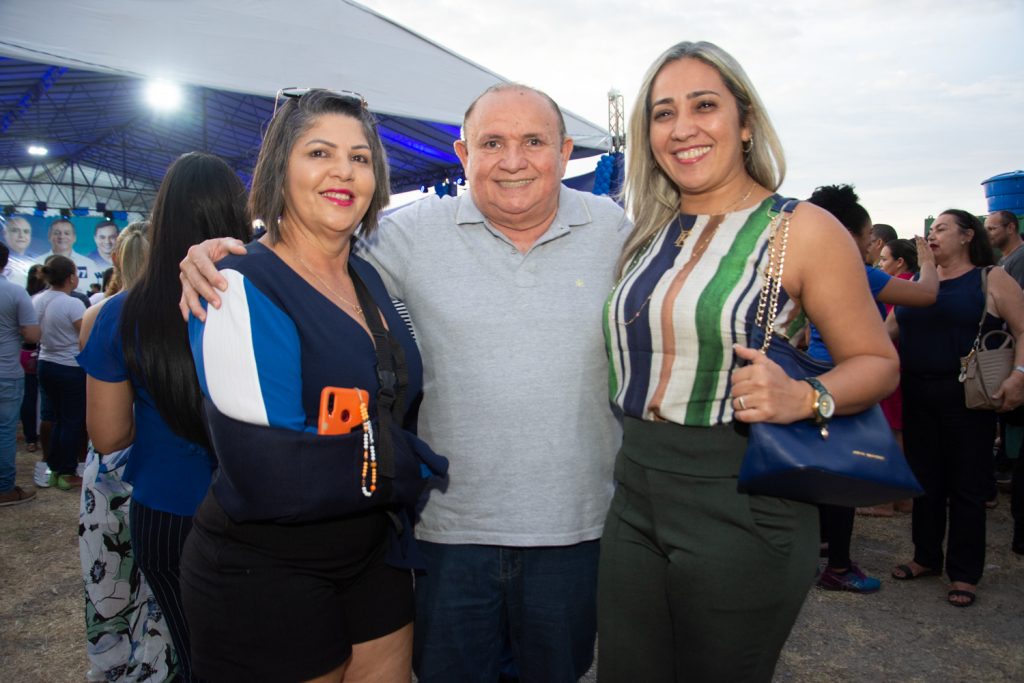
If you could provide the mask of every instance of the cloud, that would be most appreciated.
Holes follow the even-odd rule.
[[[807,0],[777,0],[767,6],[736,1],[640,0],[633,2],[524,0],[513,4],[440,0],[360,0],[371,7],[504,76],[543,88],[565,107],[599,124],[607,123],[607,90],[614,86],[624,93],[628,113],[645,69],[664,49],[681,40],[712,40],[731,52],[742,64],[757,87],[785,145],[790,171],[784,191],[805,197],[816,184],[855,181],[870,211],[898,225],[918,225],[929,214],[955,204],[979,213],[986,209],[979,182],[992,175],[1021,167],[1024,135],[1019,119],[1024,101],[1024,51],[1018,49],[1024,18],[1024,3],[1019,0],[846,0],[842,4]]]

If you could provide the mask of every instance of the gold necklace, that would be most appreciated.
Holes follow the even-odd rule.
[[[681,228],[681,232],[679,237],[675,241],[673,245],[681,249],[685,244],[689,237],[693,232],[693,225],[689,228]]]
[[[707,213],[706,215],[715,216],[723,215],[727,214],[747,200],[751,196],[756,184],[752,178],[744,195],[720,211]],[[692,230],[684,230],[675,242],[675,246],[681,248],[683,247]]]
[[[299,261],[314,278],[336,298],[350,307],[353,308],[357,315],[365,319],[364,313],[362,307],[350,301],[338,293],[312,269],[298,253],[294,248],[293,253]]]
[[[701,258],[710,244],[711,238],[709,237],[702,242],[698,242],[693,251],[688,262],[692,262]],[[638,319],[653,297],[654,291],[652,290],[638,308],[637,311],[629,320],[619,323],[624,326],[629,326]],[[692,232],[694,228],[682,229],[683,230],[679,238],[677,238],[675,245],[681,247]],[[620,277],[620,284],[622,280]]]

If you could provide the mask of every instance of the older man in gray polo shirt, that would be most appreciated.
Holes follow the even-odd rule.
[[[608,402],[607,367],[601,321],[603,303],[612,286],[614,266],[630,226],[619,207],[608,199],[567,189],[560,184],[572,149],[559,108],[546,94],[520,85],[499,85],[485,92],[468,108],[456,150],[468,176],[469,192],[459,197],[425,199],[390,215],[358,253],[378,267],[392,295],[406,301],[424,360],[424,397],[419,416],[420,435],[451,460],[448,487],[430,491],[416,532],[427,561],[427,572],[417,579],[414,665],[420,681],[495,681],[509,645],[522,681],[576,681],[591,665],[596,627],[595,606],[598,541],[612,491],[612,464],[621,434]],[[193,247],[183,268],[212,303],[218,299],[197,273],[219,282],[206,256],[222,252],[224,244]]]

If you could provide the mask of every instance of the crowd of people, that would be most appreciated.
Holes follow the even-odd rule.
[[[47,220],[46,228],[46,240],[34,239],[32,224],[29,217],[13,214],[4,222],[2,231],[3,239],[9,250],[9,268],[13,277],[31,281],[28,272],[38,265],[43,265],[52,255],[61,255],[75,263],[78,279],[75,290],[91,295],[105,291],[107,284],[106,280],[113,269],[113,253],[119,230],[117,223],[109,219],[88,219],[93,228],[80,241],[78,232],[72,218],[63,215],[55,219],[31,219],[35,221]],[[87,254],[74,249],[81,244],[85,244],[85,249],[93,248]]]
[[[958,374],[979,328],[1024,333],[1024,261],[1016,215],[998,211],[982,222],[960,209],[940,212],[926,238],[899,240],[890,226],[873,223],[851,185],[821,185],[806,202],[780,196],[786,158],[764,105],[740,64],[714,44],[683,42],[662,53],[645,75],[631,113],[623,209],[610,199],[568,189],[560,183],[573,146],[557,103],[539,90],[516,84],[493,85],[468,106],[455,148],[470,187],[460,196],[422,200],[388,215],[388,166],[374,117],[360,94],[316,89],[279,92],[248,193],[226,163],[208,154],[186,153],[168,169],[148,224],[127,229],[109,245],[114,271],[101,302],[89,309],[73,295],[79,277],[73,261],[58,253],[41,268],[48,287],[32,299],[18,284],[0,283],[0,395],[0,465],[0,504],[17,504],[36,495],[13,484],[14,439],[29,370],[21,344],[39,343],[36,372],[48,435],[40,434],[50,487],[83,492],[82,558],[89,657],[97,680],[274,681],[486,681],[576,681],[595,664],[601,681],[768,680],[810,587],[872,594],[882,586],[849,558],[856,511],[737,491],[749,423],[827,422],[881,402],[925,493],[913,501],[914,557],[891,572],[898,581],[946,573],[951,606],[973,605],[984,566],[986,502],[992,499],[997,422],[1024,402],[1024,344],[1017,347],[1016,369],[994,395],[999,412],[966,409]],[[832,368],[816,378],[793,378],[749,344],[764,281],[783,255],[776,333]],[[1013,550],[1024,553],[1024,492],[1017,493]],[[111,547],[119,552],[116,578],[89,572]],[[90,438],[84,480],[75,472]],[[906,500],[871,511],[892,515]]]

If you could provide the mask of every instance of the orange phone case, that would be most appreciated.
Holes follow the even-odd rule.
[[[362,423],[360,408],[360,398],[365,405],[369,406],[369,396],[367,391],[354,388],[325,387],[322,391],[321,396],[318,425],[318,434],[325,435],[333,435],[348,434],[354,428]]]

